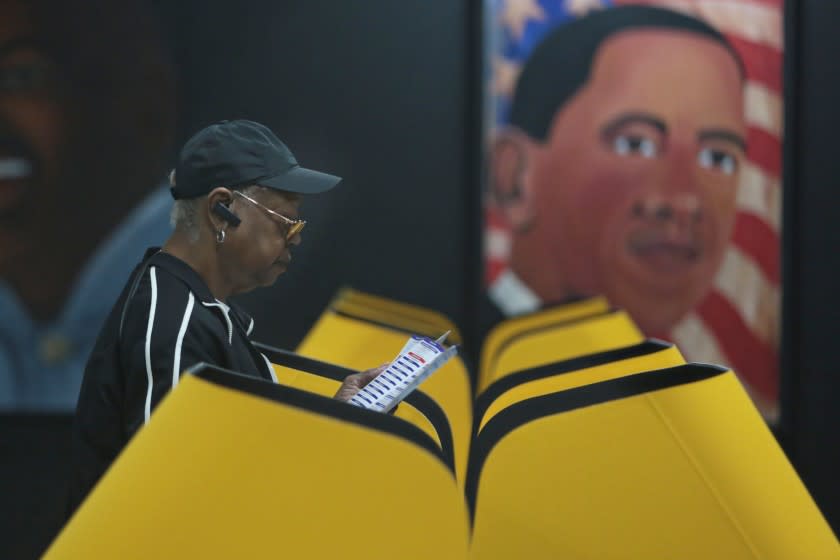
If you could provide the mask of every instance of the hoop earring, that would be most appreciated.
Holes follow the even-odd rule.
[[[225,230],[222,229],[217,232],[216,236],[216,240],[218,244],[220,244],[224,243],[226,235]]]

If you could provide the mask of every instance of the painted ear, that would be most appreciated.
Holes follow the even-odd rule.
[[[524,231],[532,224],[535,214],[533,189],[529,180],[528,167],[529,139],[521,132],[510,130],[502,133],[495,139],[491,150],[490,175],[491,200],[499,209],[514,231]]]

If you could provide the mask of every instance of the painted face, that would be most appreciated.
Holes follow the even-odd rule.
[[[250,190],[245,194],[248,198],[234,195],[229,208],[242,220],[239,226],[226,229],[227,239],[222,246],[224,251],[224,265],[237,288],[235,292],[244,292],[259,287],[272,285],[282,273],[286,271],[291,261],[291,247],[301,244],[302,239],[299,232],[288,239],[289,224],[278,216],[272,214],[269,210],[292,220],[298,219],[300,202],[299,198],[291,198],[271,189]]]
[[[64,113],[59,93],[58,72],[53,61],[40,48],[35,40],[36,33],[24,2],[7,1],[0,4],[0,131],[0,273],[5,274],[10,259],[27,248],[46,226],[44,222],[59,172],[59,155],[64,137]]]
[[[739,169],[744,156],[744,125],[741,77],[736,63],[724,46],[708,38],[672,30],[636,30],[621,33],[606,42],[596,56],[589,81],[555,116],[546,143],[529,142],[525,179],[533,195],[533,225],[514,246],[523,251],[535,250],[538,257],[530,259],[540,270],[520,271],[524,279],[534,275],[552,279],[553,284],[536,289],[544,300],[555,301],[576,295],[606,294],[613,304],[629,310],[644,332],[665,332],[707,293],[722,259],[733,226]]]

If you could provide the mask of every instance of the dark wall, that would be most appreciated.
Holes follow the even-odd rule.
[[[840,321],[840,207],[840,160],[837,156],[840,125],[840,74],[834,53],[840,45],[836,30],[840,24],[840,3],[820,0],[801,0],[786,2],[787,38],[786,99],[784,276],[783,327],[783,437],[793,461],[836,533],[840,533],[840,402],[840,362],[837,355],[838,325]]]
[[[65,498],[68,490],[67,463],[70,453],[70,433],[72,422],[72,415],[16,415],[0,414],[0,558],[22,560],[38,557],[42,549],[46,547],[63,524],[66,513]]]
[[[239,298],[255,314],[257,338],[269,344],[293,348],[342,284],[439,309],[460,323],[464,315],[461,295],[466,261],[462,223],[466,212],[464,139],[466,2],[366,0],[350,2],[324,0],[212,2],[184,0],[162,6],[173,33],[173,44],[182,79],[180,143],[195,130],[218,119],[245,117],[265,122],[287,142],[303,165],[336,173],[346,180],[337,190],[305,201],[303,215],[309,221],[289,272],[274,287]]]

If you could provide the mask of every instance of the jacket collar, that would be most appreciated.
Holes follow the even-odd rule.
[[[216,299],[205,282],[198,273],[185,262],[170,254],[164,252],[159,248],[154,247],[147,250],[143,260],[148,260],[148,265],[159,267],[169,272],[183,281],[199,300],[205,303],[216,303]]]
[[[182,280],[201,302],[207,307],[220,307],[220,303],[231,310],[248,334],[253,330],[253,318],[238,305],[228,302],[221,302],[215,298],[203,278],[185,262],[174,256],[164,252],[158,246],[147,249],[143,259],[148,262],[149,266],[159,266]],[[223,311],[227,318],[227,311]]]

